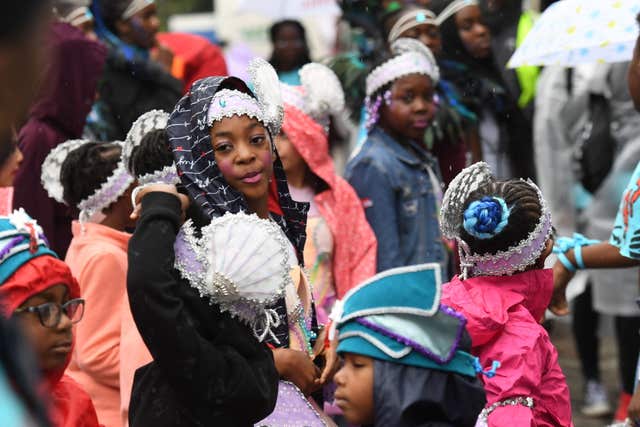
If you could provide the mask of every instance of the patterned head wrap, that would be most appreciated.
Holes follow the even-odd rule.
[[[255,97],[253,93],[242,80],[234,77],[208,77],[195,82],[191,88],[190,92],[179,101],[169,119],[167,130],[170,147],[174,155],[176,166],[182,183],[193,201],[211,218],[221,216],[228,212],[233,213],[249,210],[243,195],[228,184],[219,169],[215,159],[211,141],[208,116],[211,102],[217,92],[223,89],[235,90]],[[270,192],[269,209],[272,214],[296,249],[299,259],[301,259],[305,241],[306,216],[308,204],[294,201],[290,196],[285,173],[278,154],[274,163],[274,173]],[[259,102],[262,97],[258,96]]]

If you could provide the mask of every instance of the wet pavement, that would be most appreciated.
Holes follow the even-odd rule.
[[[572,335],[569,318],[554,319],[551,334],[552,341],[558,349],[560,364],[567,378],[571,393],[573,413],[573,419],[575,427],[604,427],[610,423],[612,415],[598,419],[584,417],[580,412],[580,407],[582,403],[583,387],[583,381]],[[601,339],[600,359],[601,377],[608,390],[611,407],[615,410],[618,394],[617,348],[610,319],[603,318],[601,324],[602,328],[600,333]]]

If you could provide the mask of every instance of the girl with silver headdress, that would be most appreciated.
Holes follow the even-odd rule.
[[[306,397],[321,386],[321,370],[313,362],[315,348],[317,329],[310,286],[298,267],[304,248],[307,204],[292,201],[284,172],[271,137],[279,133],[283,115],[277,73],[263,60],[254,60],[249,68],[255,95],[241,79],[233,77],[212,77],[196,81],[171,114],[166,130],[180,181],[179,185],[153,184],[136,191],[134,215],[140,216],[130,247],[129,294],[134,318],[154,358],[135,382],[130,415],[131,425],[177,425],[186,417],[191,425],[225,424],[231,419],[239,425],[274,425],[273,419],[262,420],[275,410],[273,417],[303,417],[303,425],[322,425],[321,414]],[[160,415],[156,409],[159,402],[169,410]]]
[[[366,216],[378,240],[377,270],[381,271],[394,267],[418,264],[426,262],[438,262],[447,270],[447,255],[440,236],[437,223],[437,208],[441,194],[441,183],[438,175],[437,162],[425,149],[422,143],[425,131],[432,123],[436,108],[434,92],[439,76],[439,71],[432,54],[423,44],[414,39],[400,38],[392,44],[393,56],[376,67],[367,77],[368,137],[359,153],[348,163],[345,176],[363,201]]]
[[[553,245],[551,216],[540,190],[530,181],[520,180],[500,181],[495,179],[488,165],[480,162],[462,171],[452,182],[444,197],[441,213],[441,228],[444,236],[456,240],[459,248],[461,274],[443,286],[442,302],[463,314],[467,320],[467,328],[473,344],[472,353],[478,357],[482,366],[499,366],[494,376],[483,378],[488,404],[479,417],[479,426],[572,426],[569,390],[559,365],[557,352],[541,323],[553,292],[553,272],[544,268],[544,261],[551,252]]]
[[[135,225],[129,217],[131,211],[130,198],[134,180],[125,167],[126,159],[123,155],[123,143],[100,143],[83,140],[73,140],[60,145],[50,153],[43,165],[42,181],[50,196],[71,206],[76,206],[80,212],[79,220],[72,223],[73,238],[65,259],[78,281],[84,297],[92,309],[86,315],[83,323],[76,327],[76,342],[68,373],[90,393],[94,401],[100,422],[107,427],[125,425],[121,410],[127,410],[131,385],[135,370],[151,359],[131,317],[126,293],[127,249],[131,235],[127,230]]]
[[[477,138],[473,137],[477,129],[477,116],[462,103],[460,94],[453,83],[441,77],[436,87],[438,106],[433,126],[429,127],[425,133],[424,140],[426,148],[437,157],[445,186],[468,164],[481,160],[481,153]],[[442,40],[436,14],[429,9],[412,6],[405,6],[384,19],[383,24],[387,42],[391,44],[400,37],[406,37],[418,40],[430,49],[437,61],[442,58]]]

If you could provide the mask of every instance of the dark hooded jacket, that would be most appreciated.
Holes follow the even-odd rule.
[[[24,156],[23,163],[15,178],[14,204],[16,208],[23,207],[43,228],[53,250],[63,258],[71,239],[71,224],[74,214],[72,210],[50,198],[41,183],[41,166],[49,152],[59,144],[67,140],[80,138],[84,127],[85,121],[95,97],[97,84],[103,69],[107,49],[100,43],[87,39],[81,31],[66,23],[56,23],[52,25],[49,37],[51,57],[45,73],[45,79],[39,96],[31,110],[28,120],[19,133],[19,146]]]
[[[130,407],[130,426],[249,426],[268,416],[275,408],[279,377],[275,367],[271,351],[266,344],[258,342],[249,328],[202,297],[174,267],[174,243],[181,224],[179,203],[175,197],[161,193],[150,193],[142,201],[142,214],[129,245],[128,293],[133,317],[154,361],[136,372]],[[240,79],[213,77],[197,81],[177,105],[169,121],[167,132],[181,180],[181,187],[192,199],[189,216],[197,227],[205,225],[215,216],[247,209],[245,199],[225,182],[213,156],[206,118],[211,98],[222,86],[252,93]],[[270,209],[273,217],[281,226],[300,254],[304,245],[307,205],[294,202],[290,196],[281,162],[275,162]],[[288,331],[282,303],[277,310],[285,320],[276,333],[282,344],[288,343]]]
[[[482,382],[478,379],[450,372],[428,369],[378,360],[374,360],[374,392],[375,426],[414,427],[474,427],[479,414],[486,404],[485,394]],[[465,330],[459,349],[469,352],[471,347],[471,340]]]

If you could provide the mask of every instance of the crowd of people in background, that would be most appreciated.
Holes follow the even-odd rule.
[[[313,59],[304,25],[293,18],[275,22],[265,36],[272,43],[272,55],[246,63],[248,80],[228,75],[222,48],[198,35],[163,32],[154,0],[25,0],[8,4],[0,19],[0,398],[1,426],[109,427],[186,426],[574,426],[570,392],[544,318],[547,308],[559,316],[572,312],[572,328],[584,383],[581,413],[594,417],[613,415],[613,423],[640,424],[640,392],[635,393],[640,352],[640,310],[637,305],[640,219],[640,43],[627,63],[507,68],[508,60],[533,26],[537,15],[515,0],[340,1],[343,33],[330,57]],[[598,325],[601,314],[614,316],[620,386],[617,407],[613,411],[600,373]]]

